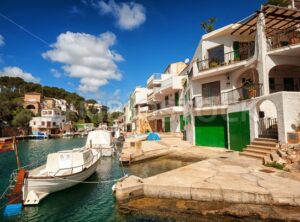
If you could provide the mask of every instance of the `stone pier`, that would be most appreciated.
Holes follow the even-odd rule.
[[[233,154],[222,157],[205,160],[177,169],[144,179],[132,176],[117,184],[116,195],[118,200],[124,202],[128,201],[127,207],[134,209],[133,203],[139,199],[147,198],[151,200],[172,200],[190,202],[198,202],[221,203],[236,204],[261,206],[293,207],[297,210],[296,217],[300,218],[300,179],[297,177],[293,177],[288,173],[272,168],[265,167],[261,165],[260,161],[233,153]],[[157,206],[158,211],[161,206]]]

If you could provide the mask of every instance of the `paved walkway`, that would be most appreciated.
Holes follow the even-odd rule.
[[[222,201],[230,203],[246,203],[257,204],[280,205],[300,206],[300,181],[294,178],[290,178],[283,172],[275,169],[262,166],[260,161],[251,158],[239,156],[237,153],[220,152],[221,156],[214,158],[201,161],[193,164],[144,179],[129,178],[117,184],[117,197],[120,196],[124,199],[127,195],[134,195],[135,189],[139,189],[138,194],[142,192],[145,197],[194,200],[201,201]],[[200,152],[205,152],[205,148]]]

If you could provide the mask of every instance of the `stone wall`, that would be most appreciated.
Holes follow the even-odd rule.
[[[17,136],[21,136],[30,135],[31,133],[31,128],[29,127],[3,127],[5,128],[0,128],[0,137],[6,137]]]

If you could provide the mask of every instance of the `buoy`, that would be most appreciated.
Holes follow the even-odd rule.
[[[20,203],[16,204],[10,204],[5,207],[4,212],[4,217],[8,217],[15,216],[21,214],[22,210],[22,204]]]

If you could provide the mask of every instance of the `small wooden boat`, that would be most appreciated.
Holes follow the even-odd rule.
[[[132,142],[136,142],[146,140],[148,136],[148,134],[136,134],[132,135],[126,138],[125,141],[126,142],[130,142],[128,143]]]
[[[34,205],[38,204],[44,198],[51,193],[66,189],[75,185],[85,180],[93,174],[96,170],[100,161],[100,153],[94,149],[84,148],[78,148],[80,149],[67,150],[54,153],[48,155],[46,164],[36,168],[32,170],[27,171],[24,181],[23,190],[23,205]]]
[[[13,146],[15,144],[13,144],[14,142],[12,137],[8,137],[4,138],[0,138],[0,152],[4,152],[13,150]]]

